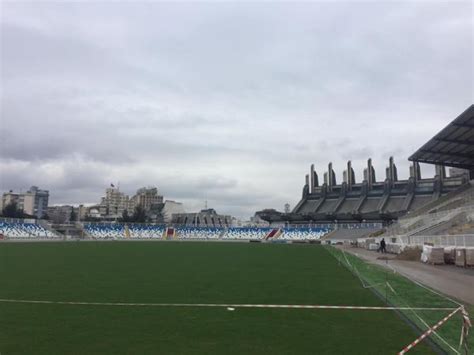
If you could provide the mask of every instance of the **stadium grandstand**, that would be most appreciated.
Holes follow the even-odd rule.
[[[346,169],[343,173],[343,183],[337,184],[335,173],[330,162],[322,184],[320,184],[318,175],[312,164],[309,173],[306,177],[301,200],[291,213],[281,213],[274,210],[259,211],[259,216],[273,225],[281,223],[301,224],[346,222],[344,223],[377,222],[388,224],[401,218],[433,210],[438,205],[466,191],[463,196],[469,196],[471,187],[470,180],[474,179],[474,105],[472,105],[409,158],[412,163],[409,180],[399,180],[397,170],[393,157],[390,157],[384,181],[377,181],[371,158],[367,162],[367,166],[364,170],[364,180],[360,183],[356,182],[353,168],[349,160]],[[435,164],[436,175],[431,178],[421,178],[419,163]],[[446,167],[457,168],[459,173],[446,174]],[[443,204],[445,209],[450,209],[450,204]],[[459,197],[454,204],[462,204]]]
[[[196,227],[183,225],[183,226],[168,227],[161,225],[117,224],[110,223],[106,224],[100,224],[91,223],[83,225],[87,236],[93,239],[105,240],[110,239],[116,240],[137,239],[178,240],[219,240],[250,241],[248,240],[263,241],[281,240],[288,241],[301,241],[318,240],[330,230],[326,228],[309,227],[301,228],[286,228],[234,227]]]
[[[57,239],[62,237],[59,234],[47,227],[45,225],[42,221],[31,219],[0,219],[0,240],[8,239],[15,240],[30,240],[53,239]]]
[[[414,164],[423,163],[435,164],[440,175],[438,179],[446,183],[450,181],[444,174],[446,167],[462,169],[466,172],[463,176],[465,183],[449,192],[429,201],[417,209],[400,217],[397,222],[387,227],[381,235],[374,239],[368,238],[359,238],[358,240],[361,245],[368,248],[370,244],[378,244],[383,237],[388,240],[391,250],[400,253],[407,246],[422,246],[426,244],[436,247],[455,246],[465,248],[474,247],[474,105],[471,105],[468,109],[426,143],[409,158]],[[372,249],[377,249],[377,245],[373,245]]]
[[[415,211],[421,207],[444,196],[468,183],[467,174],[447,177],[444,166],[440,164],[436,167],[437,174],[432,178],[421,179],[419,162],[414,161],[410,169],[410,178],[406,180],[398,180],[397,168],[391,156],[386,172],[386,177],[384,181],[376,181],[375,172],[371,159],[368,159],[367,167],[364,171],[364,180],[360,183],[356,183],[350,160],[347,164],[347,168],[344,172],[344,180],[341,184],[337,184],[335,175],[331,162],[328,166],[328,171],[324,175],[324,183],[320,186],[317,172],[311,164],[310,175],[306,175],[306,183],[303,189],[302,198],[291,213],[267,212],[258,212],[261,218],[273,224],[284,222],[295,224],[322,223],[359,223],[363,221],[374,222],[390,222]]]
[[[293,228],[289,227],[283,228],[257,227],[200,227],[183,225],[175,226],[169,226],[162,224],[116,223],[78,223],[74,226],[82,231],[67,239],[104,240],[194,240],[249,241],[316,241],[332,230],[328,227],[301,227]],[[44,221],[7,219],[0,219],[0,240],[23,240],[66,239],[66,236],[51,229],[57,225],[49,224]]]

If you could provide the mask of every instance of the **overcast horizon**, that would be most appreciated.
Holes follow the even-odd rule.
[[[186,3],[144,2],[1,2],[1,98],[0,191],[27,190],[32,184],[50,190],[50,204],[97,204],[108,186],[120,182],[121,190],[132,196],[141,186],[156,186],[165,199],[183,202],[188,213],[203,208],[205,201],[219,213],[246,219],[262,208],[283,209],[284,204],[297,205],[310,164],[314,163],[321,182],[330,160],[340,184],[347,160],[351,160],[359,183],[368,157],[372,157],[378,181],[383,181],[389,157],[394,156],[400,179],[408,178],[409,156],[474,102],[473,9],[472,1],[301,2]],[[423,177],[434,175],[433,166],[422,165]]]

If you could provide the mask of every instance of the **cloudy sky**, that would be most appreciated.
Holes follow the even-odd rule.
[[[367,158],[373,157],[378,180],[382,178],[389,156],[394,155],[401,179],[408,177],[408,156],[471,104],[473,100],[473,8],[471,1],[448,1],[286,2],[189,2],[31,2],[1,2],[1,47],[0,190],[24,190],[34,184],[50,190],[50,203],[97,203],[108,184],[120,182],[121,189],[131,195],[140,186],[155,185],[167,199],[183,201],[188,212],[204,207],[204,201],[221,212],[247,218],[260,208],[272,207],[282,210],[285,203],[297,204],[309,165],[314,162],[320,177],[332,160],[340,183],[345,163],[351,158],[359,183]],[[423,168],[424,175],[433,174],[430,166]]]

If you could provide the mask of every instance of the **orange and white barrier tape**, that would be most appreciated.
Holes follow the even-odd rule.
[[[432,333],[458,312],[462,310],[461,306],[442,319],[432,327],[430,328],[424,333],[414,341],[401,350],[401,351],[397,354],[402,355],[406,353],[414,347],[424,339]]]
[[[399,354],[404,354],[433,332],[460,310],[463,314],[463,336],[467,335],[468,330],[471,325],[469,318],[463,307],[455,308],[421,307],[394,307],[372,306],[352,306],[330,305],[274,304],[244,304],[192,303],[137,303],[115,302],[98,302],[66,301],[36,300],[12,299],[0,299],[0,303],[15,303],[38,304],[67,305],[101,306],[144,307],[203,307],[232,308],[232,310],[239,308],[269,308],[292,309],[328,309],[351,310],[387,310],[391,311],[398,310],[412,310],[429,311],[453,311],[448,315],[414,341],[403,349]]]
[[[327,305],[277,304],[226,304],[188,303],[137,303],[115,302],[94,302],[72,301],[60,301],[38,300],[5,299],[0,299],[0,302],[7,303],[18,303],[41,304],[77,305],[102,306],[119,306],[160,307],[222,307],[245,308],[274,308],[297,309],[335,309],[358,310],[412,310],[435,311],[441,311],[452,310],[455,308],[418,307],[420,308],[402,307],[365,306],[353,306]]]
[[[463,305],[461,308],[462,319],[462,323],[461,336],[459,346],[460,347],[464,344],[467,352],[467,345],[468,347],[466,340],[468,336],[469,332],[469,330],[472,326],[471,320],[470,320],[468,312],[465,309]]]

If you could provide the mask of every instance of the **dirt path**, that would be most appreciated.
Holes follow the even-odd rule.
[[[407,261],[394,259],[395,256],[387,254],[389,259],[388,261],[376,259],[382,255],[376,252],[358,248],[346,247],[339,247],[344,249],[344,250],[368,261],[385,267],[389,266],[401,274],[462,302],[467,304],[474,305],[474,269],[470,269],[460,268],[453,265],[431,265],[422,263],[418,261]]]

